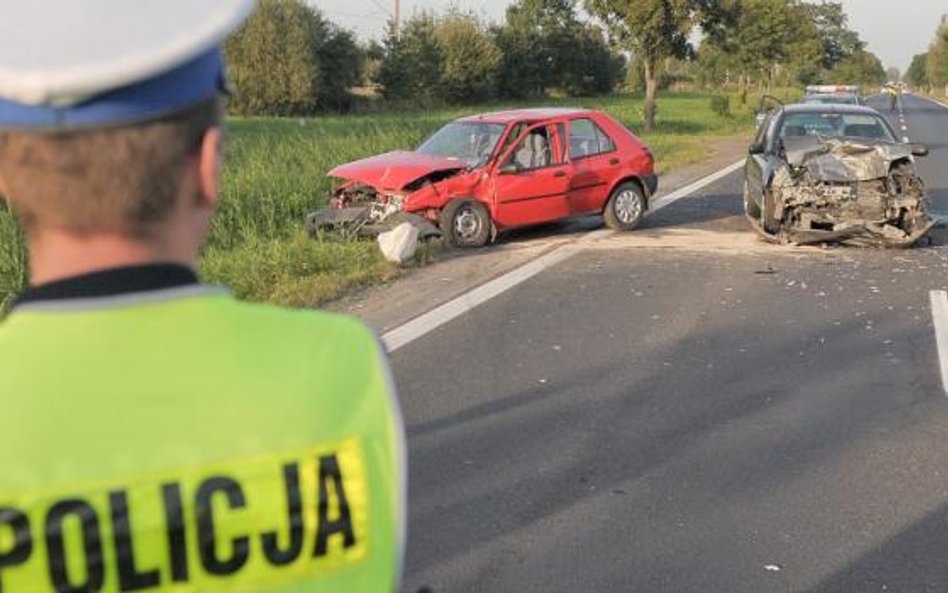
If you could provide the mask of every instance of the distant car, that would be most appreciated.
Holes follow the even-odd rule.
[[[413,151],[390,152],[336,167],[327,175],[344,180],[333,192],[330,207],[310,214],[306,223],[311,232],[353,219],[375,226],[392,217],[436,225],[453,246],[485,246],[499,231],[552,221],[576,215],[599,213],[609,227],[630,231],[641,222],[657,186],[653,156],[648,147],[628,129],[606,113],[591,110],[550,108],[514,110],[468,116],[445,125]]]
[[[811,94],[807,95],[803,98],[802,103],[809,104],[831,104],[860,105],[861,103],[859,96],[849,93],[821,93],[819,94]]]
[[[758,130],[745,164],[744,208],[747,216],[756,230],[768,239],[799,244],[833,242],[890,247],[909,247],[926,235],[935,224],[928,210],[928,196],[916,171],[914,157],[928,155],[927,147],[901,143],[885,118],[869,107],[848,105],[794,104],[776,109]]]
[[[805,88],[806,95],[827,94],[836,95],[840,95],[844,94],[848,95],[859,96],[860,92],[860,87],[856,85],[810,85]]]

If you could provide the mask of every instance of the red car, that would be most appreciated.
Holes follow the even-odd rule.
[[[582,214],[601,213],[609,227],[629,231],[639,224],[657,187],[653,156],[645,144],[618,121],[601,111],[550,108],[514,110],[465,117],[444,126],[414,151],[396,151],[352,162],[332,169],[327,175],[346,180],[334,190],[330,209],[309,215],[310,229],[352,218],[371,226],[392,216],[434,223],[454,246],[483,246],[505,229],[547,222]]]

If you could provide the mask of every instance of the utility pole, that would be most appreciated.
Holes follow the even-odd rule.
[[[394,35],[397,39],[400,25],[400,0],[394,0],[393,23],[393,29]]]

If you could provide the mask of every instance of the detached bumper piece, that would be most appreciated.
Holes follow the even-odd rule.
[[[311,213],[306,218],[306,228],[309,235],[314,236],[321,232],[326,232],[351,237],[373,238],[384,232],[390,231],[400,224],[407,222],[418,230],[420,240],[424,240],[441,237],[442,234],[438,228],[425,218],[411,213],[403,212],[396,212],[380,217],[372,206],[338,207],[326,207]]]

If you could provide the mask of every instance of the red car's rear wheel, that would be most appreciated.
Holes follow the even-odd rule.
[[[639,225],[644,216],[646,208],[646,199],[640,186],[634,182],[627,182],[618,186],[613,192],[607,204],[603,213],[604,220],[607,226],[613,229],[627,231],[634,229]]]

